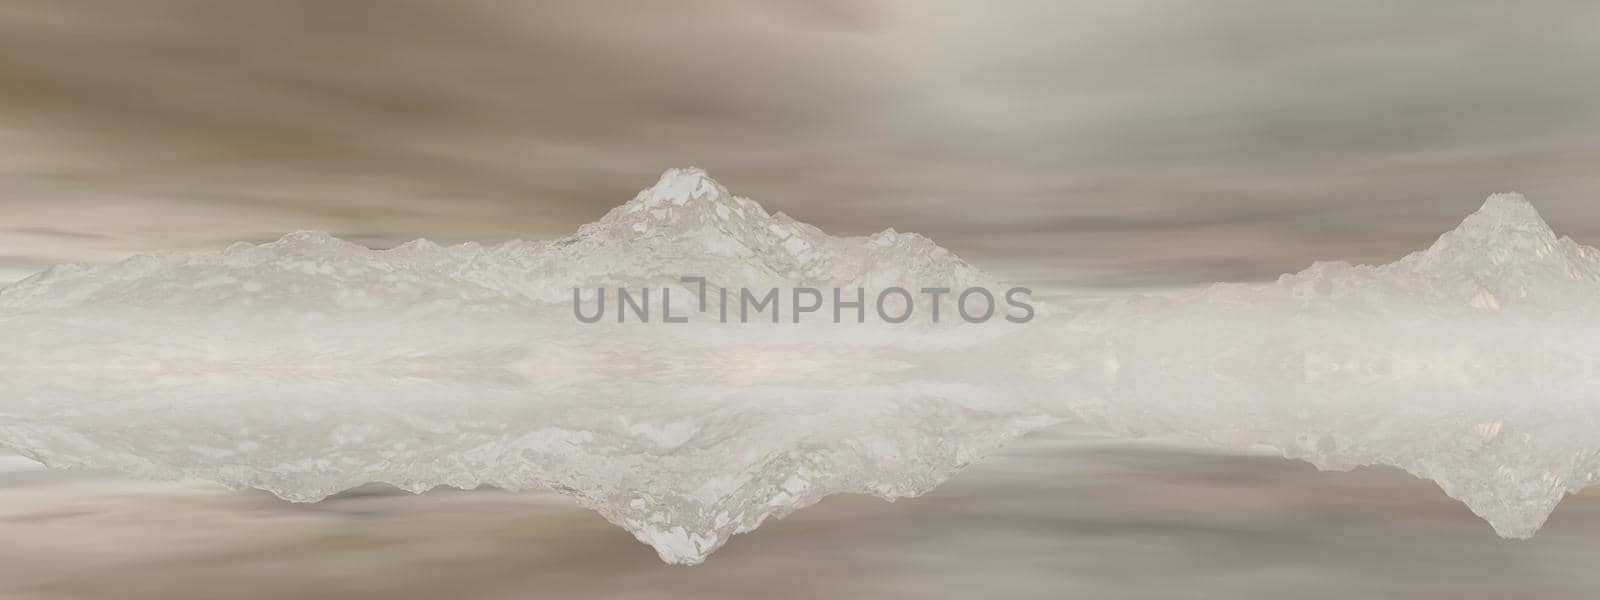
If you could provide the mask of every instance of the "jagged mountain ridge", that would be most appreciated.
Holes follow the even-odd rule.
[[[309,305],[348,310],[428,306],[447,307],[570,302],[573,288],[660,286],[677,283],[681,276],[702,276],[716,286],[757,288],[794,286],[883,288],[895,285],[988,285],[993,280],[924,236],[887,230],[869,237],[837,238],[781,213],[770,214],[754,201],[733,195],[701,169],[668,169],[656,184],[569,237],[552,241],[516,240],[492,246],[470,243],[446,247],[419,239],[389,250],[369,249],[322,232],[295,232],[267,244],[238,243],[222,251],[155,253],[107,265],[60,265],[0,291],[0,310],[25,311],[89,304],[128,306],[276,307]]]

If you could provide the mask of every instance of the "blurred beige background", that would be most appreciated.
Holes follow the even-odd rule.
[[[60,261],[106,261],[153,249],[214,247],[305,228],[324,229],[379,248],[421,235],[444,241],[559,237],[627,199],[669,166],[702,165],[738,193],[838,234],[862,234],[891,226],[924,233],[1001,276],[1041,288],[1126,288],[1268,278],[1320,259],[1386,261],[1426,244],[1498,190],[1527,192],[1556,228],[1592,244],[1600,235],[1600,5],[1586,1],[1102,2],[1028,0],[1004,3],[896,0],[627,2],[296,0],[251,3],[204,0],[0,1],[0,283]]]

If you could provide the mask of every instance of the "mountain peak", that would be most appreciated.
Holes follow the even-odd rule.
[[[1453,230],[1445,234],[1429,249],[1428,253],[1462,253],[1474,248],[1480,252],[1491,251],[1497,253],[1536,254],[1542,258],[1557,241],[1557,236],[1534,207],[1521,194],[1513,193],[1492,194],[1477,211],[1467,217]]]
[[[755,202],[732,194],[702,169],[692,167],[666,170],[654,185],[639,192],[632,200],[608,213],[600,222],[609,227],[618,227],[641,235],[709,226],[725,230],[743,227],[759,227],[772,220],[772,216]]]
[[[1508,236],[1526,236],[1554,241],[1555,236],[1553,231],[1534,207],[1523,195],[1514,192],[1491,195],[1479,209],[1465,219],[1455,231],[1461,236],[1479,239],[1490,239]]]
[[[853,282],[892,285],[910,282],[983,282],[989,279],[948,251],[917,235],[890,232],[869,238],[840,238],[779,212],[768,213],[758,202],[734,195],[700,168],[668,169],[654,185],[638,193],[633,199],[580,229],[576,235],[553,244],[560,252],[589,264],[597,255],[640,256],[645,258],[618,260],[642,280],[663,275],[698,274],[723,285],[761,287],[779,280],[809,285],[842,285]],[[614,267],[609,274],[590,277],[619,281],[620,270]]]
[[[1564,278],[1570,278],[1580,264],[1586,263],[1581,250],[1568,240],[1560,239],[1531,204],[1519,193],[1503,193],[1490,196],[1480,209],[1467,217],[1455,229],[1444,234],[1430,247],[1401,261],[1413,269],[1422,273],[1464,275],[1486,281],[1504,279],[1519,280],[1534,270],[1548,270]]]
[[[695,167],[669,169],[664,172],[656,184],[642,191],[635,197],[634,202],[652,206],[684,206],[695,200],[701,200],[714,202],[732,199],[727,189],[702,169]]]
[[[313,230],[301,230],[282,235],[279,239],[266,245],[276,247],[318,247],[355,245],[325,231]]]

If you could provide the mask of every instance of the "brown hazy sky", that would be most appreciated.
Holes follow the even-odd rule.
[[[827,1],[535,2],[360,0],[100,0],[65,2],[0,0],[0,283],[66,259],[102,261],[152,249],[217,247],[234,240],[264,240],[294,229],[323,229],[378,247],[421,235],[443,241],[560,237],[629,198],[667,167],[701,165],[736,192],[838,234],[863,234],[890,226],[924,233],[1002,277],[1046,288],[1166,285],[1273,277],[1319,259],[1387,261],[1429,242],[1497,190],[1526,192],[1557,228],[1589,244],[1600,240],[1600,7],[1596,2],[1346,1],[1073,2]]]

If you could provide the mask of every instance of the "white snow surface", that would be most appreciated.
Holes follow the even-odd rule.
[[[1323,262],[1267,285],[1220,284],[1186,296],[1075,304],[1020,326],[1006,322],[937,328],[880,324],[578,324],[570,311],[572,287],[668,285],[688,274],[731,287],[993,286],[993,280],[923,237],[890,231],[863,238],[837,238],[730,194],[701,170],[669,170],[656,185],[562,241],[440,247],[423,240],[378,252],[314,232],[215,252],[148,255],[107,266],[61,266],[0,292],[0,445],[55,468],[111,469],[154,479],[201,478],[308,502],[374,481],[419,491],[438,486],[557,489],[626,528],[671,563],[702,562],[729,538],[834,493],[865,493],[887,498],[921,494],[1020,434],[1073,418],[1125,434],[1173,436],[1226,447],[1271,447],[1325,469],[1387,464],[1435,481],[1509,538],[1532,536],[1563,496],[1600,480],[1597,301],[1600,297],[1600,253],[1555,234],[1520,195],[1498,195],[1427,249],[1380,267]]]

